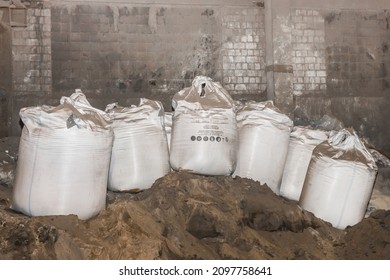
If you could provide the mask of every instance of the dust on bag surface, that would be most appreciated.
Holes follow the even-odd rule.
[[[272,101],[264,102],[249,102],[243,105],[237,113],[237,121],[239,137],[239,141],[237,159],[237,166],[233,176],[249,178],[258,181],[262,184],[266,184],[272,189],[274,193],[279,194],[279,187],[282,177],[283,170],[287,155],[290,135],[293,124],[290,118],[282,113],[274,106]]]
[[[170,161],[171,165],[174,170],[185,170],[195,173],[205,175],[231,175],[235,168],[236,163],[237,141],[237,129],[234,106],[234,101],[225,89],[217,82],[213,82],[211,78],[203,76],[197,76],[193,81],[191,87],[186,88],[179,92],[173,97],[172,104],[174,111],[172,123],[172,129],[170,153]]]
[[[142,97],[138,106],[126,107],[119,106],[115,103],[107,106],[106,111],[111,117],[113,121],[114,140],[113,144],[109,176],[109,189],[115,191],[141,190],[146,189],[151,187],[155,180],[165,175],[170,171],[169,154],[166,134],[164,128],[164,110],[161,102],[150,100]]]
[[[20,116],[24,124],[19,145],[19,157],[16,170],[15,183],[13,191],[12,209],[19,211],[30,216],[64,215],[75,214],[81,219],[87,219],[93,217],[105,208],[106,203],[107,183],[109,166],[113,137],[110,118],[106,113],[92,107],[88,102],[85,96],[79,89],[69,97],[62,97],[59,106],[55,107],[45,105],[38,107],[29,107],[20,109]]]
[[[302,190],[313,149],[322,142],[328,139],[329,132],[322,130],[315,130],[308,127],[296,126],[291,133],[289,142],[289,146],[280,187],[280,195],[287,198],[298,201]]]
[[[340,229],[344,229],[348,226],[352,226],[363,220],[372,191],[377,171],[377,167],[374,159],[354,131],[346,129],[342,129],[334,135],[330,136],[328,140],[320,144],[313,150],[313,154],[311,159],[299,203],[302,208],[313,213],[317,217],[329,222],[335,227]]]

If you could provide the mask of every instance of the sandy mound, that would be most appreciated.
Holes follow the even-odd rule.
[[[219,176],[203,176],[182,172],[172,172],[156,181],[152,188],[138,194],[107,192],[107,208],[97,216],[87,221],[79,220],[75,215],[63,216],[29,217],[10,210],[12,191],[12,178],[17,157],[15,139],[5,139],[0,144],[2,150],[3,164],[0,169],[8,171],[1,174],[0,189],[0,259],[253,259],[390,259],[390,211],[379,210],[374,212],[360,223],[343,231],[333,228],[330,224],[318,219],[314,215],[299,208],[296,202],[287,200],[274,194],[267,186],[248,179]],[[386,185],[389,181],[385,172],[380,181]]]
[[[173,172],[155,182],[152,188],[140,194],[114,193],[109,191],[107,208],[96,217],[86,221],[82,221],[73,216],[28,217],[9,210],[11,189],[0,187],[0,258],[5,259],[365,259],[388,259],[390,255],[390,211],[377,211],[359,224],[344,231],[338,230],[309,213],[300,209],[295,202],[289,201],[275,195],[268,187],[247,179],[224,177],[205,177],[182,172]]]

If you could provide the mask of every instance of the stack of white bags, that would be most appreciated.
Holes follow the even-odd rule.
[[[142,98],[137,106],[121,107],[117,103],[109,104],[104,112],[92,107],[79,89],[69,97],[63,97],[58,107],[47,106],[23,108],[19,113],[24,125],[21,138],[13,195],[12,208],[30,216],[75,214],[81,219],[89,219],[105,208],[107,189],[113,191],[140,191],[151,187],[155,181],[172,170],[190,172],[203,175],[220,175],[250,178],[268,186],[274,193],[299,202],[300,206],[341,229],[357,223],[363,218],[371,194],[377,171],[374,159],[354,131],[343,129],[337,132],[317,130],[307,127],[294,127],[291,119],[276,108],[272,101],[236,103],[222,86],[208,77],[198,76],[193,81],[191,86],[180,91],[172,99],[173,112],[165,112],[160,102]]]
[[[138,191],[151,187],[155,180],[167,174],[170,170],[168,145],[164,125],[164,111],[160,102],[142,98],[138,106],[122,107],[115,103],[108,105],[105,112],[92,107],[82,92],[78,90],[69,97],[63,97],[58,107],[47,106],[24,108],[19,112],[24,125],[19,146],[19,153],[13,195],[12,208],[30,216],[64,215],[75,214],[81,219],[88,219],[96,215],[105,208],[107,189],[114,191]]]

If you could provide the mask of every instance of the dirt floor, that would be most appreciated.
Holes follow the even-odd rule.
[[[144,259],[148,260],[159,259],[292,259],[390,259],[390,210],[372,210],[370,215],[360,223],[345,230],[339,230],[298,207],[296,202],[287,200],[274,194],[268,187],[248,179],[219,176],[205,176],[195,175],[184,172],[172,172],[156,181],[152,188],[138,194],[107,192],[107,207],[97,216],[86,221],[79,220],[75,215],[63,216],[29,217],[10,210],[13,172],[17,157],[17,138],[1,139],[0,192],[0,259]],[[385,185],[390,182],[382,178]]]

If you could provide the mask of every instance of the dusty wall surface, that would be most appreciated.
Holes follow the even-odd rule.
[[[11,48],[11,31],[9,27],[4,22],[8,22],[8,10],[0,7],[0,120],[0,137],[8,136],[8,111],[9,95],[11,91],[11,78],[12,68],[11,59],[12,55]]]
[[[389,74],[390,60],[390,30],[389,26],[390,12],[386,11],[371,12],[351,11],[329,12],[325,15],[325,26],[326,48],[328,75],[327,74],[328,94],[331,98],[331,109],[334,115],[343,121],[346,125],[354,127],[362,135],[366,136],[377,146],[390,151],[390,126],[387,120],[390,118],[390,78]]]
[[[18,113],[21,107],[43,104],[57,104],[61,95],[70,95],[75,88],[81,88],[88,96],[92,104],[100,108],[113,101],[118,101],[124,105],[135,104],[140,96],[162,101],[166,109],[170,110],[170,102],[172,95],[185,86],[189,85],[193,77],[200,74],[211,76],[218,81],[237,99],[274,100],[277,106],[300,125],[319,119],[325,114],[334,115],[347,126],[351,126],[378,148],[390,152],[390,131],[387,121],[389,114],[389,49],[390,44],[389,25],[390,2],[385,0],[362,1],[268,0],[263,1],[207,0],[186,1],[170,0],[150,1],[146,4],[136,0],[128,1],[76,0],[31,1],[27,13],[27,27],[13,28],[8,39],[1,33],[2,44],[11,45],[12,55],[12,71],[9,100],[2,103],[2,112],[6,112],[4,104],[10,104],[8,113],[11,117],[9,133],[19,135]],[[6,88],[6,79],[1,79],[2,87]]]
[[[264,6],[260,3],[249,1],[220,0],[206,1],[178,1],[174,0],[152,1],[146,4],[135,1],[59,1],[33,1],[27,12],[27,27],[14,29],[12,33],[12,47],[15,55],[13,77],[12,112],[11,133],[17,135],[21,132],[17,117],[21,107],[45,104],[56,104],[61,96],[71,94],[77,88],[82,88],[93,105],[102,109],[109,103],[117,101],[124,105],[136,104],[141,96],[162,101],[166,110],[171,110],[171,98],[176,92],[189,85],[196,75],[207,75],[220,82],[237,98],[264,100],[266,86],[264,58],[265,54],[264,33]]]
[[[390,15],[388,11],[390,3],[386,1],[376,1],[367,3],[360,1],[330,1],[292,0],[290,1],[272,1],[273,46],[274,64],[282,64],[277,60],[283,60],[285,65],[291,62],[292,74],[287,77],[292,80],[287,87],[292,89],[289,95],[279,94],[286,86],[275,84],[275,98],[278,102],[280,107],[298,123],[308,123],[312,120],[320,119],[324,114],[332,115],[343,122],[345,126],[352,127],[363,137],[378,148],[390,152],[390,128],[388,124],[390,99],[388,66],[389,62],[388,46],[390,38],[389,25]],[[282,48],[288,51],[283,53],[277,53]],[[293,99],[293,106],[285,106],[290,103]],[[290,28],[283,28],[284,24]]]
[[[236,1],[231,6],[220,5],[224,2],[200,5],[191,1],[181,5],[174,3],[141,5],[114,1],[107,3],[95,3],[91,4],[86,1],[74,4],[64,1],[51,4],[52,20],[52,38],[53,92],[56,96],[67,94],[76,88],[83,88],[88,96],[104,102],[118,100],[125,104],[133,103],[139,97],[144,97],[162,100],[166,108],[170,110],[170,97],[185,86],[189,86],[196,74],[209,76],[222,83],[233,94],[258,94],[265,90],[264,67],[264,23],[263,8],[253,5],[251,1]]]
[[[28,106],[35,106],[49,103],[49,98],[51,98],[52,89],[51,52],[51,13],[49,8],[45,7],[44,1],[32,1],[31,5],[27,6],[26,13],[26,26],[12,27],[12,35],[11,39],[12,53],[12,87],[10,113],[10,122],[9,131],[10,135],[19,135],[21,130],[19,119],[19,112],[20,108]]]

